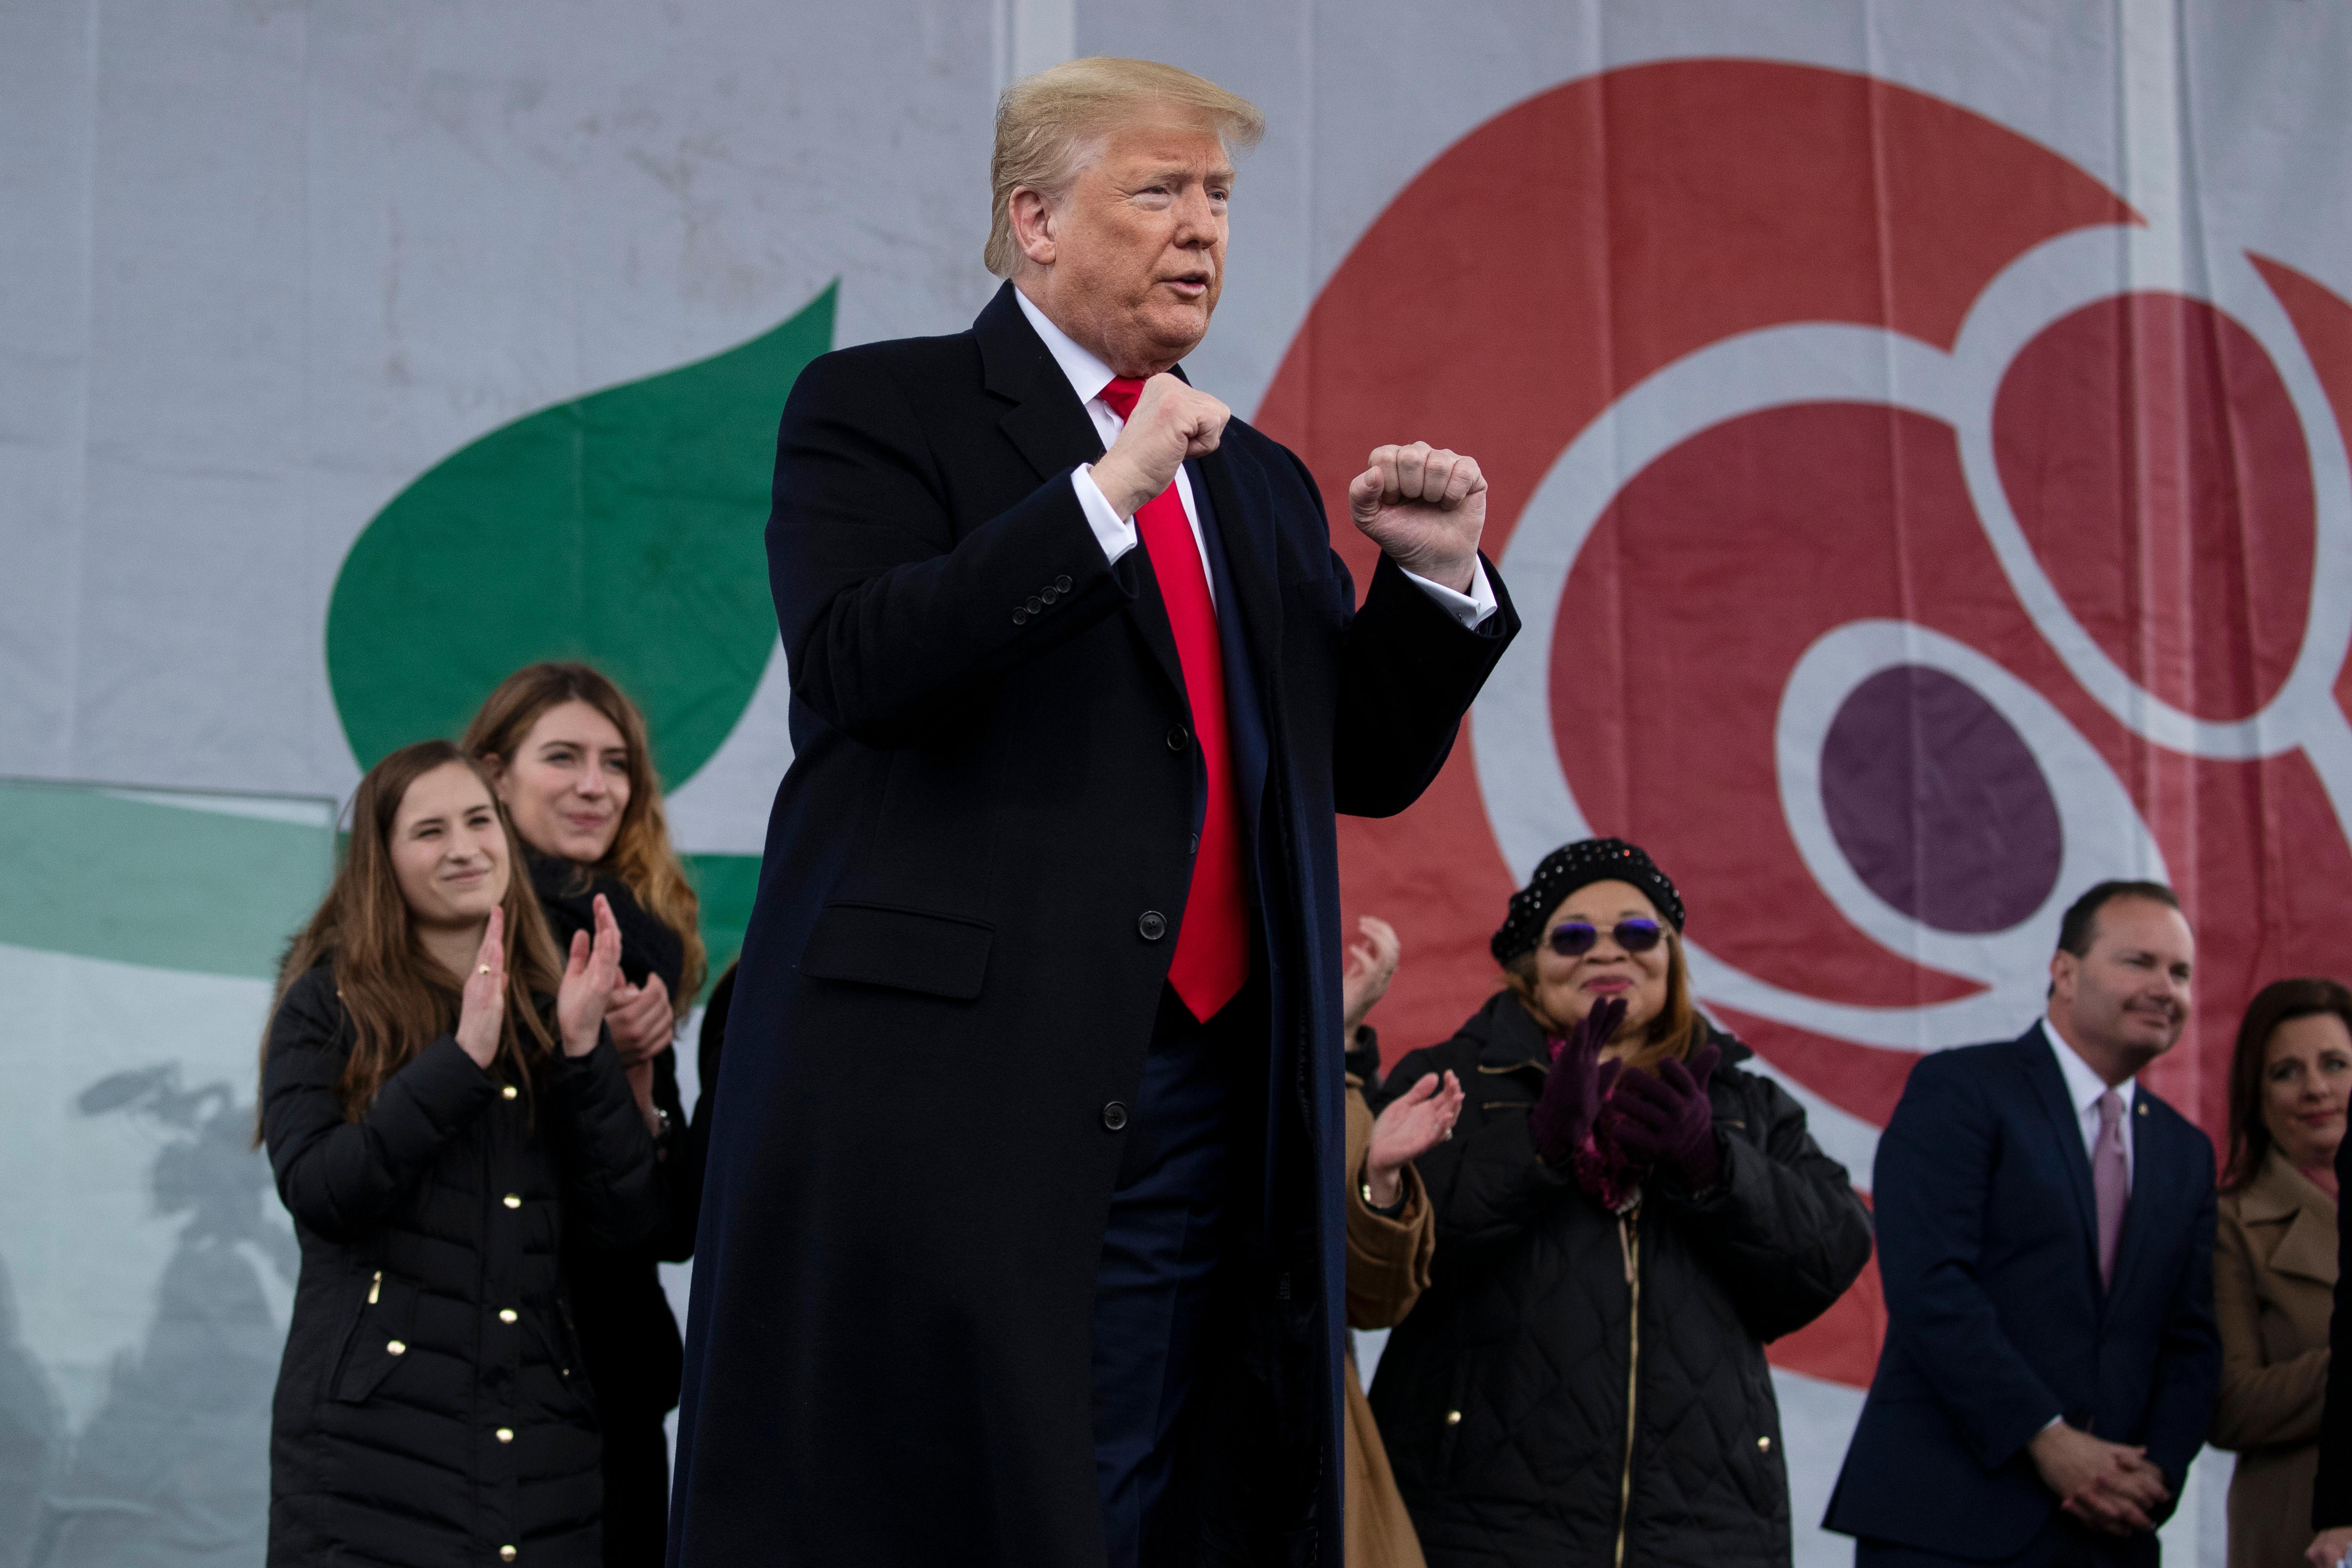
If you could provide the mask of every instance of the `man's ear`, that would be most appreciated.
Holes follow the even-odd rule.
[[[2050,996],[2053,999],[2063,998],[2071,1001],[2079,970],[2080,959],[2074,955],[2061,949],[2053,954],[2050,967]]]
[[[1031,264],[1047,268],[1054,265],[1057,252],[1054,205],[1043,193],[1027,186],[1016,186],[1008,198],[1008,214],[1016,248]]]

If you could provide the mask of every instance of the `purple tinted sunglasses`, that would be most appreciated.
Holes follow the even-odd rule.
[[[1551,928],[1548,939],[1551,951],[1563,957],[1579,957],[1590,952],[1598,943],[1600,933],[1591,923],[1571,919]],[[1617,923],[1611,933],[1618,945],[1629,954],[1645,953],[1655,947],[1664,935],[1658,922],[1645,918],[1629,918]]]

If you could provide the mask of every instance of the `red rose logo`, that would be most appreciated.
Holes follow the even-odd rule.
[[[2166,232],[2076,165],[1970,110],[1865,76],[1784,64],[1717,60],[1642,65],[1562,85],[1499,114],[1437,158],[1391,204],[1326,285],[1259,411],[1260,423],[1305,455],[1342,517],[1345,483],[1380,441],[1424,438],[1476,454],[1493,483],[1487,541],[1528,623],[1436,786],[1402,819],[1340,824],[1349,904],[1397,923],[1409,961],[1379,1020],[1391,1052],[1448,1035],[1496,983],[1485,944],[1517,880],[1553,845],[1597,831],[1643,842],[1683,885],[1700,999],[1806,1099],[1823,1141],[1867,1184],[1869,1151],[1919,1052],[2016,1034],[2039,1010],[2059,910],[2099,877],[2157,875],[2180,889],[2200,940],[2198,1018],[2150,1082],[2223,1142],[2227,1061],[2239,1011],[2259,985],[2288,974],[2351,974],[2352,643],[2352,306],[2276,260]],[[1831,1319],[1773,1348],[1780,1364],[1856,1385],[1869,1379],[1880,1322],[1874,1273]],[[1417,323],[1410,343],[1369,324]],[[1343,542],[1362,580],[1370,549]]]

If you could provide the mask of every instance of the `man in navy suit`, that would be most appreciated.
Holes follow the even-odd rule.
[[[988,1568],[1339,1563],[1344,1113],[1335,811],[1383,815],[1407,807],[1444,764],[1460,720],[1517,623],[1478,547],[1486,486],[1475,461],[1419,444],[1377,449],[1348,493],[1353,525],[1382,551],[1361,603],[1332,546],[1318,484],[1297,458],[1182,378],[1223,287],[1233,152],[1262,127],[1251,105],[1188,73],[1142,61],[1075,60],[1013,86],[1000,107],[989,267],[1009,280],[965,333],[851,347],[811,363],[784,406],[769,538],[772,589],[792,678],[794,761],[778,793],[726,1034],[688,1325],[671,1562]]]
[[[2156,1528],[2169,1515],[2212,1414],[2221,1354],[2210,1304],[2216,1164],[2206,1134],[2133,1080],[2177,1041],[2189,1014],[2194,940],[2172,892],[2159,883],[2108,882],[2087,891],[2063,917],[2046,1017],[2016,1040],[1940,1052],[1918,1062],[1877,1149],[1874,1198],[1888,1322],[1882,1357],[1824,1522],[1858,1539],[1856,1568],[1917,1568],[1972,1562],[2056,1566],[2157,1563]]]

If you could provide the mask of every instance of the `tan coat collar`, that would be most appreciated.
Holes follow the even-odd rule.
[[[2273,1145],[2254,1178],[2238,1195],[2240,1222],[2249,1225],[2290,1221],[2268,1261],[2271,1270],[2298,1276],[2333,1286],[2338,1275],[2337,1203],[2291,1166]]]

